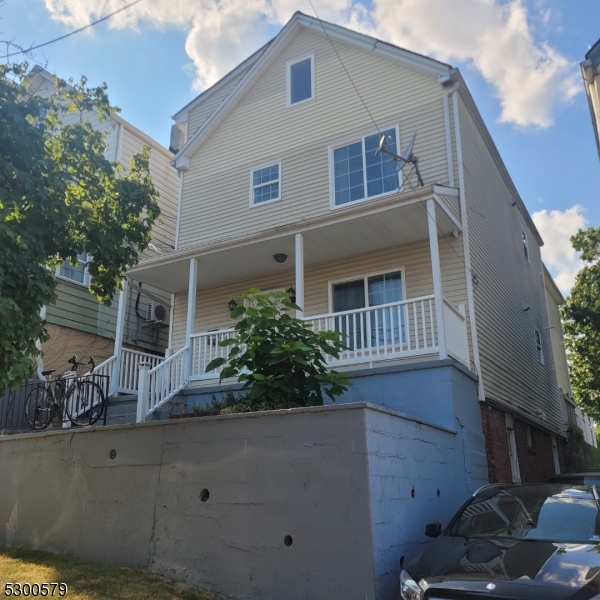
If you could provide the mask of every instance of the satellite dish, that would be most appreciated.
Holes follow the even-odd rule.
[[[413,151],[416,139],[417,133],[416,130],[404,152],[400,155],[397,154],[388,149],[387,146],[389,139],[382,135],[380,141],[377,153],[381,152],[390,155],[396,163],[396,170],[400,171],[406,164],[410,164],[414,166],[420,186],[423,187],[424,185],[418,166],[418,157],[414,156]]]

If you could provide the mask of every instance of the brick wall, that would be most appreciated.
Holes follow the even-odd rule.
[[[555,474],[551,435],[545,431],[531,426],[533,446],[529,449],[527,439],[527,424],[515,417],[514,426],[521,479],[523,483],[543,482]],[[481,404],[483,433],[485,438],[490,482],[512,483],[512,478],[505,418],[504,412],[488,404]],[[565,470],[565,441],[557,435],[558,452],[561,471]]]

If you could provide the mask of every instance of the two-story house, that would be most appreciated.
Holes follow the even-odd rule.
[[[75,353],[82,359],[92,355],[99,363],[112,356],[115,344],[117,308],[115,301],[110,307],[103,306],[89,290],[89,277],[86,267],[87,256],[82,254],[77,265],[66,262],[56,270],[57,301],[44,309],[50,339],[42,346],[43,365],[61,372],[70,368],[66,360]],[[142,151],[145,146],[151,147],[150,170],[154,184],[159,192],[160,220],[153,228],[151,245],[145,256],[158,256],[172,251],[174,246],[177,206],[178,184],[177,172],[171,165],[173,154],[142,132],[114,113],[107,119],[100,122],[95,114],[66,114],[62,116],[63,123],[68,124],[81,118],[86,119],[98,130],[106,133],[106,159],[119,163],[126,173],[133,155]],[[125,312],[120,337],[128,361],[134,362],[141,356],[162,357],[168,344],[170,318],[169,311],[171,302],[170,295],[159,288],[147,288],[134,281],[127,289],[123,308]],[[46,98],[56,91],[52,77],[46,70],[36,66],[30,71],[30,92]]]
[[[540,247],[542,240],[503,163],[460,72],[449,65],[297,12],[276,37],[175,115],[176,160],[180,186],[174,252],[144,260],[129,273],[133,279],[172,293],[172,326],[169,330],[169,358],[140,377],[138,408],[139,419],[151,418],[175,401],[203,402],[219,387],[218,372],[207,372],[205,366],[223,350],[217,342],[231,335],[230,302],[253,285],[264,291],[290,290],[302,310],[297,314],[317,329],[340,330],[348,349],[331,366],[348,372],[354,385],[340,402],[368,401],[460,431],[469,461],[465,466],[473,482],[544,479],[560,469],[565,433],[554,360]],[[424,184],[420,185],[413,163],[399,163],[392,154],[403,153],[416,133],[413,151]],[[521,433],[536,440],[532,447],[520,443]]]

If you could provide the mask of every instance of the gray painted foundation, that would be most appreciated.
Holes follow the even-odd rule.
[[[446,521],[477,483],[464,469],[470,452],[460,428],[446,428],[363,402],[324,407],[182,420],[0,437],[0,543],[67,552],[95,560],[129,566],[140,566],[174,579],[214,589],[233,599],[264,599],[395,600],[401,556],[413,557],[424,545],[423,524],[432,521]],[[285,536],[291,536],[292,545],[285,545]]]

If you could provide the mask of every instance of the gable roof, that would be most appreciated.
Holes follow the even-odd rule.
[[[439,76],[447,76],[452,69],[450,65],[398,47],[361,33],[355,32],[340,26],[325,22],[297,11],[275,38],[232,71],[216,84],[177,113],[174,118],[179,118],[186,112],[199,105],[234,77],[247,69],[245,73],[231,93],[186,142],[177,155],[172,164],[179,169],[188,169],[189,159],[231,112],[255,82],[266,70],[299,30],[303,28],[322,33],[330,38],[346,42],[386,57],[396,59],[411,67]]]

